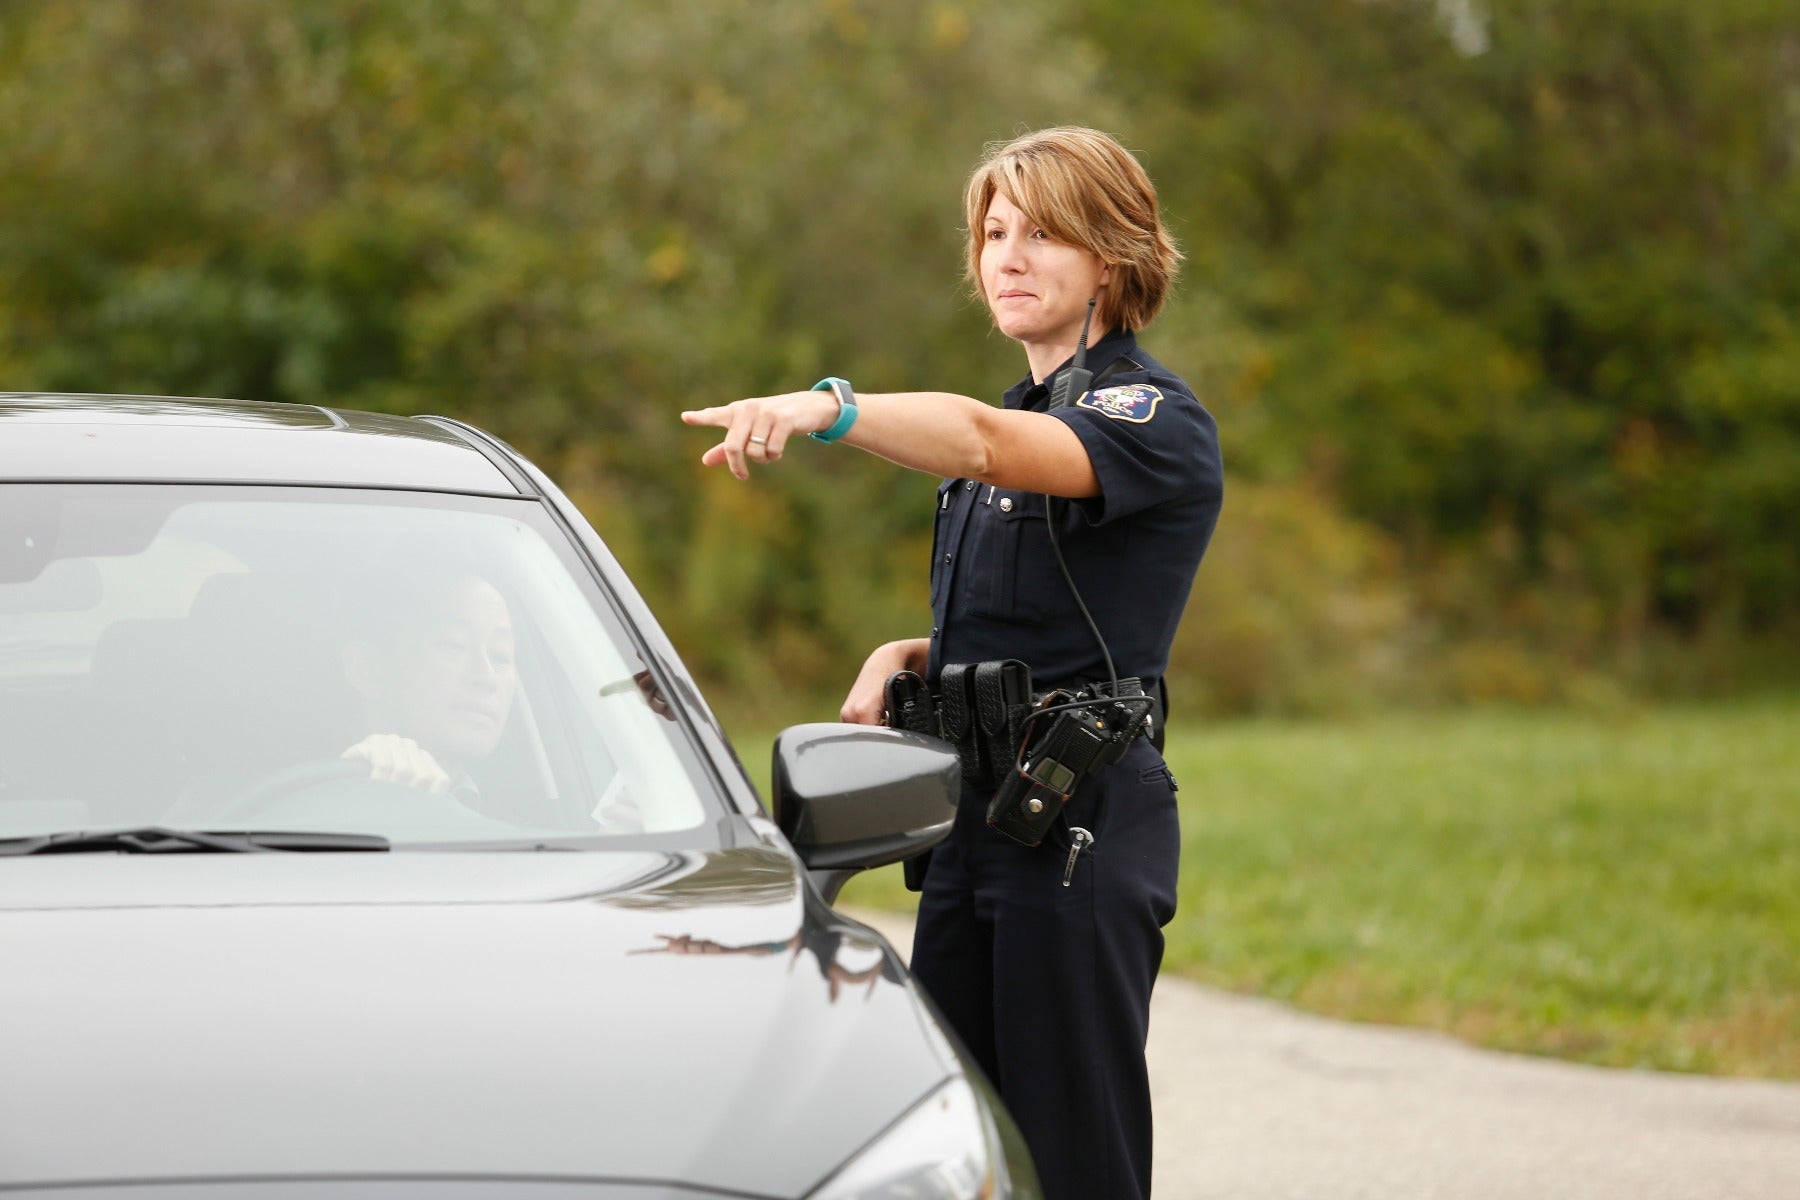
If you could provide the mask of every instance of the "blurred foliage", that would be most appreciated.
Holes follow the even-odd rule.
[[[677,410],[846,374],[866,390],[943,387],[991,397],[1023,368],[960,285],[960,184],[983,141],[1066,120],[1114,129],[1146,160],[1191,260],[1181,293],[1147,341],[1195,382],[1220,418],[1232,482],[1219,535],[1176,651],[1177,694],[1188,709],[1329,709],[1441,697],[1603,698],[1622,688],[1729,689],[1793,661],[1800,581],[1800,123],[1800,15],[1776,0],[1264,0],[910,3],[902,0],[440,0],[436,3],[240,0],[10,0],[0,23],[0,387],[239,396],[458,416],[486,425],[544,463],[610,539],[697,670],[740,696],[773,675],[786,695],[830,706],[872,643],[922,630],[932,484],[861,455],[807,446],[747,487],[696,466],[706,436],[679,426]]]
[[[1155,166],[1193,257],[1188,289],[1208,292],[1228,331],[1195,327],[1185,361],[1211,362],[1209,397],[1220,412],[1237,474],[1319,491],[1390,540],[1415,613],[1413,689],[1426,693],[1533,700],[1605,693],[1605,680],[1656,685],[1713,676],[1684,658],[1743,665],[1761,646],[1792,647],[1800,588],[1800,338],[1800,11],[1786,3],[1734,0],[1709,5],[1605,0],[1441,0],[1437,3],[1228,0],[1185,6],[1093,3],[1083,27],[1103,44],[1142,47],[1138,68],[1175,94],[1132,111],[1129,130]],[[1272,698],[1306,701],[1288,682]],[[1330,628],[1321,603],[1312,636]]]

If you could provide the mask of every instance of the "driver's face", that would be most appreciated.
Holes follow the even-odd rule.
[[[399,648],[387,706],[399,729],[436,753],[464,761],[490,755],[500,740],[517,690],[513,626],[503,597],[487,582],[471,577],[454,584],[422,613],[418,625]]]

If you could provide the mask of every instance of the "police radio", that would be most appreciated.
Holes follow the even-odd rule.
[[[1052,389],[1048,408],[1053,410],[1065,407],[1073,403],[1086,393],[1092,378],[1092,372],[1086,369],[1087,343],[1092,319],[1096,305],[1096,298],[1090,298],[1076,349],[1070,364],[1058,377]]]
[[[1036,726],[1040,717],[1052,717],[1045,728],[1029,730],[1013,771],[1001,784],[986,812],[987,825],[1028,846],[1039,845],[1085,776],[1122,758],[1133,739],[1147,731],[1146,724],[1153,703],[1137,679],[1118,680],[1111,694],[1100,684],[1076,693],[1052,692],[1027,721]]]

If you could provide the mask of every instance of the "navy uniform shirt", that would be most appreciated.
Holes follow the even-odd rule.
[[[1193,580],[1217,520],[1222,498],[1222,470],[1215,423],[1182,380],[1142,351],[1129,331],[1114,331],[1090,348],[1087,363],[1098,387],[1050,415],[1069,424],[1085,446],[1102,490],[1095,498],[1051,501],[1062,553],[1083,600],[1105,639],[1119,677],[1160,678]],[[934,683],[943,665],[1011,658],[1026,661],[1039,688],[1107,679],[1104,659],[1058,567],[1046,526],[1046,496],[953,478],[940,484],[931,574],[932,631],[929,677]],[[1040,386],[1027,377],[1004,394],[1005,408],[1046,411],[1054,374]]]

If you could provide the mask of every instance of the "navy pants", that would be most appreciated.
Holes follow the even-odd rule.
[[[1162,928],[1174,916],[1180,840],[1173,779],[1156,749],[1140,738],[1121,761],[1083,782],[1048,838],[1036,849],[1017,844],[985,826],[987,794],[964,787],[952,834],[933,851],[921,898],[911,966],[928,994],[994,1083],[1030,1145],[1048,1200],[1126,1200],[1150,1195],[1152,1124],[1145,1052],[1151,991],[1163,954]],[[1071,827],[1087,828],[1096,840],[1079,854],[1066,888]]]

